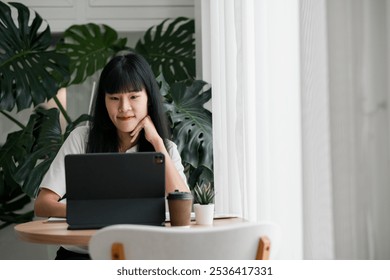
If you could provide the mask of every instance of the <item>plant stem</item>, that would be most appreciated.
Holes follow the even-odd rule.
[[[57,97],[58,96],[54,96],[53,98],[59,109],[63,115],[68,124],[72,123],[72,120],[71,119],[64,108],[61,103]]]
[[[25,129],[25,125],[24,125],[16,119],[9,114],[2,110],[0,110],[0,114],[1,113],[7,117],[9,119],[19,126],[21,129]]]

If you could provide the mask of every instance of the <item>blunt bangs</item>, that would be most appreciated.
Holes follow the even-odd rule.
[[[102,90],[107,94],[111,94],[133,92],[137,92],[146,89],[144,80],[140,74],[132,67],[128,65],[124,64],[119,66],[115,68],[106,76],[102,85]]]

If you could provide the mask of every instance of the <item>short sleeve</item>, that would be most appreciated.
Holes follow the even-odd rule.
[[[169,140],[166,140],[166,145],[169,156],[170,154],[171,159],[180,175],[188,188],[187,178],[186,177],[184,172],[184,168],[182,162],[181,157],[177,148],[177,145],[173,142]]]

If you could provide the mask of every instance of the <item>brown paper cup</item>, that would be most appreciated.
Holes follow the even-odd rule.
[[[180,192],[176,191],[168,194],[168,198],[167,196],[169,210],[171,226],[189,226],[191,221],[191,213],[192,203],[193,199],[191,193],[187,192]]]

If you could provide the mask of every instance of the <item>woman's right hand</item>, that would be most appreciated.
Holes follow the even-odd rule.
[[[35,213],[37,216],[44,217],[66,217],[66,204],[58,201],[60,198],[60,196],[54,192],[46,188],[41,188],[39,193],[35,201],[34,208]]]

